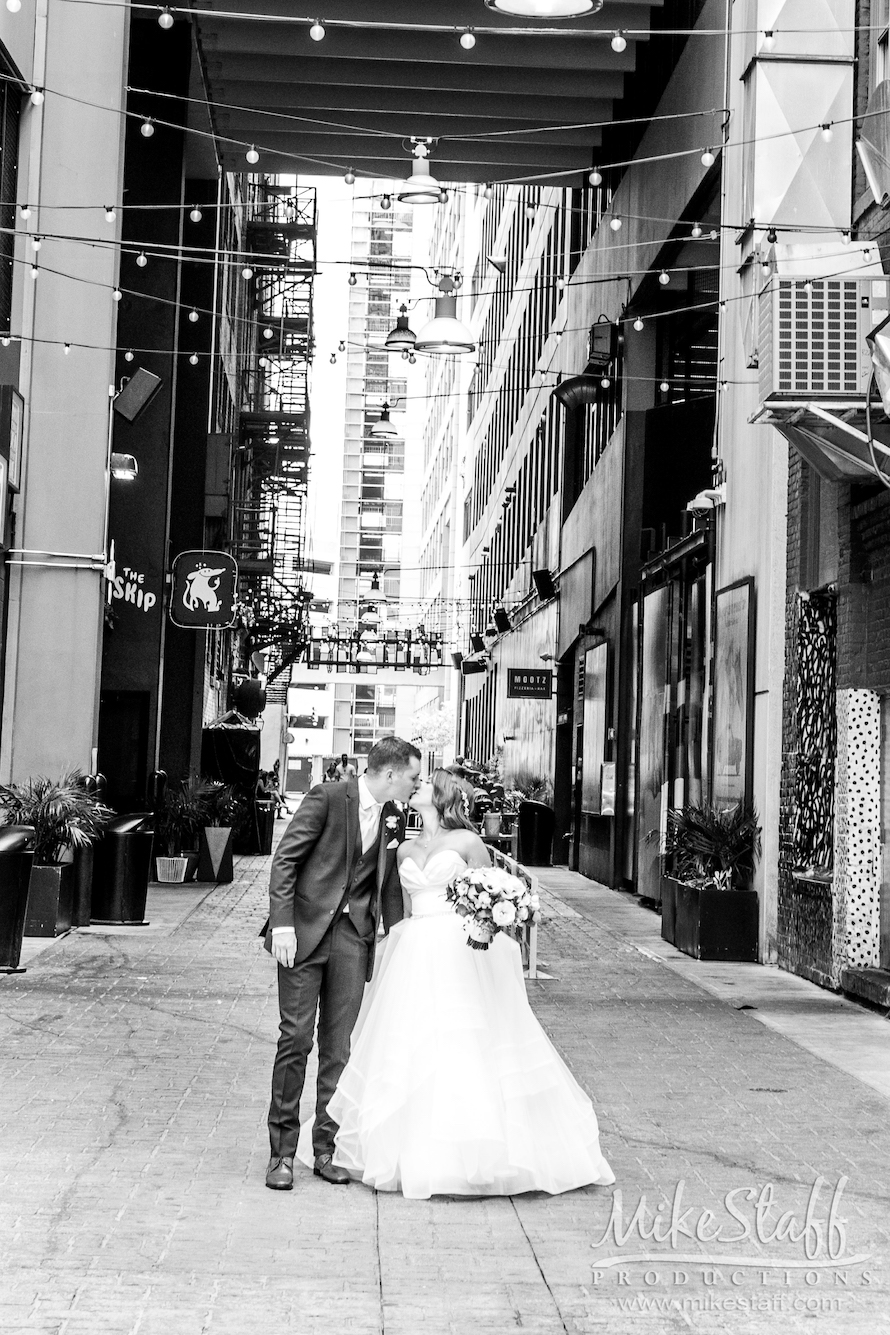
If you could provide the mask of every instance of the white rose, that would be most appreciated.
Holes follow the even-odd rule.
[[[481,908],[486,908],[490,906],[492,902],[491,895],[485,890],[480,890],[476,896],[476,905]]]
[[[540,908],[540,900],[538,894],[532,894],[529,899],[529,905],[533,912],[537,912]]]
[[[492,911],[492,915],[495,923],[500,927],[507,927],[513,924],[516,919],[516,910],[512,903],[505,901],[496,903]]]

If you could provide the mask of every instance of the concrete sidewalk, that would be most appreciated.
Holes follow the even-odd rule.
[[[266,858],[240,859],[237,877],[154,930],[76,932],[36,956],[26,974],[0,980],[0,1332],[46,1331],[64,1335],[211,1335],[215,1332],[388,1332],[393,1335],[447,1332],[726,1331],[890,1332],[888,1210],[890,1178],[885,1021],[773,970],[695,965],[660,943],[657,919],[627,898],[555,869],[541,874],[551,915],[541,932],[540,953],[552,978],[529,985],[531,1004],[594,1101],[617,1184],[554,1198],[408,1201],[355,1186],[334,1190],[304,1170],[289,1195],[265,1191],[265,1116],[277,1021],[274,969],[256,935],[265,916]],[[845,1177],[830,1241],[808,1260],[802,1231],[814,1182],[825,1180],[811,1206],[811,1238],[827,1220],[832,1193]],[[675,1245],[646,1236],[656,1211],[663,1237],[674,1202],[681,1226]],[[618,1201],[628,1233],[601,1241]],[[776,1205],[756,1218],[756,1196],[771,1184]],[[643,1196],[649,1228],[627,1227]],[[751,1237],[723,1203],[728,1192]]]

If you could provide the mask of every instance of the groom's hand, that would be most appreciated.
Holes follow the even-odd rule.
[[[272,935],[271,946],[271,952],[273,957],[278,963],[287,968],[293,967],[297,950],[297,940],[295,931],[291,929],[275,930]]]

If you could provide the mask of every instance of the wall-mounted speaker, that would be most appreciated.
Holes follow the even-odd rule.
[[[464,676],[488,672],[488,662],[484,659],[467,659],[462,662],[461,671]]]
[[[544,601],[549,601],[557,596],[557,590],[549,570],[543,569],[532,571],[532,577],[536,591],[539,597]]]
[[[485,651],[486,647],[484,636],[477,634],[470,635],[471,646],[474,653],[481,653]]]
[[[161,388],[162,382],[160,377],[142,368],[137,369],[113,401],[113,410],[132,423],[141,414],[154,398]]]
[[[509,615],[504,608],[497,608],[494,612],[494,622],[497,629],[500,634],[504,634],[509,633],[512,629],[512,623]]]
[[[456,670],[460,670],[463,660],[463,655],[458,652],[454,652],[451,656],[453,665]]]

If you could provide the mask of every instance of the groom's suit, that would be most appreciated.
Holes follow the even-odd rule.
[[[349,1054],[349,1041],[359,1010],[365,983],[372,977],[378,923],[382,917],[387,932],[403,915],[401,890],[394,847],[404,834],[404,819],[393,804],[383,804],[373,842],[362,836],[360,782],[352,778],[347,783],[316,785],[304,798],[275,852],[270,876],[270,917],[265,946],[270,951],[273,928],[293,927],[298,941],[293,968],[278,967],[281,1028],[273,1075],[269,1125],[272,1156],[294,1156],[299,1132],[299,1105],[318,1011],[319,1072],[313,1143],[316,1156],[332,1153],[336,1126],[327,1115],[327,1106]]]

